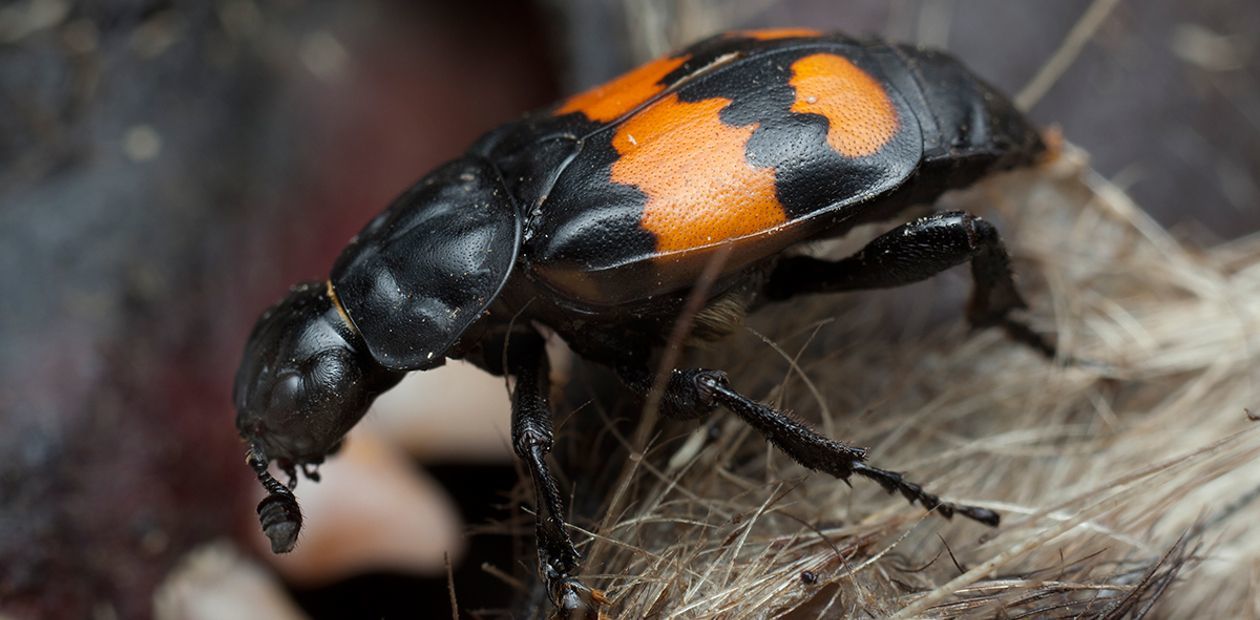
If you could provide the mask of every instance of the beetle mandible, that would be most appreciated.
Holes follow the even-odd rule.
[[[731,332],[750,307],[801,295],[900,286],[970,261],[974,284],[966,316],[972,326],[1001,326],[1017,340],[1053,356],[1053,346],[1009,313],[1025,305],[1013,282],[1007,254],[993,225],[961,211],[928,215],[883,234],[855,255],[834,261],[784,253],[802,242],[842,235],[858,224],[882,220],[997,171],[1033,164],[1046,150],[1036,129],[1000,94],[943,52],[796,29],[734,32],[715,36],[484,135],[463,155],[425,176],[370,222],[337,259],[326,282],[300,285],[261,317],[249,339],[234,387],[238,430],[248,445],[248,461],[269,493],[257,509],[274,552],[288,552],[295,544],[302,517],[290,489],[300,467],[309,477],[378,396],[406,374],[463,358],[492,373],[513,375],[512,446],[531,474],[535,491],[539,570],[558,606],[572,605],[580,556],[566,531],[564,500],[546,459],[554,443],[542,325],[562,338],[579,356],[612,368],[630,389],[644,396],[653,388],[655,362],[701,274],[713,260],[723,260],[693,319],[692,339],[715,340]],[[670,369],[659,401],[663,416],[696,419],[722,407],[736,414],[801,465],[846,480],[855,473],[946,517],[956,514],[997,526],[997,512],[944,501],[901,476],[866,463],[866,451],[825,437],[793,418],[743,395],[717,369]],[[288,487],[267,473],[273,459],[291,477]]]

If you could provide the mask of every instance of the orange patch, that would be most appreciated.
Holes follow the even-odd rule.
[[[775,29],[767,29],[736,31],[732,33],[733,35],[761,40],[771,40],[787,38],[806,37],[817,37],[822,35],[821,31],[805,28],[777,28]]]
[[[878,81],[845,58],[834,54],[821,53],[804,57],[793,63],[791,85],[796,89],[796,99],[790,110],[797,113],[810,113],[822,115],[829,120],[827,142],[838,152],[849,157],[867,156],[875,153],[896,135],[899,125],[897,111],[887,92]]]
[[[786,212],[776,197],[774,169],[753,167],[746,159],[745,146],[758,125],[735,127],[721,123],[718,113],[731,102],[724,98],[713,98],[692,103],[679,101],[677,95],[669,95],[619,125],[612,144],[621,156],[612,166],[611,179],[615,182],[638,187],[648,198],[641,226],[656,235],[658,252],[667,253],[695,249],[767,230],[786,221]]]
[[[659,81],[684,63],[690,56],[663,57],[645,64],[602,85],[570,97],[555,113],[559,115],[575,112],[581,112],[593,121],[605,122],[617,119],[664,89]]]

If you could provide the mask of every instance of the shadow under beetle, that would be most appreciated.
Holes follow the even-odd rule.
[[[302,518],[290,489],[300,467],[309,477],[378,396],[410,371],[434,368],[453,358],[467,360],[492,373],[513,375],[512,446],[532,476],[536,497],[539,569],[554,603],[565,609],[579,606],[578,554],[567,532],[563,497],[546,459],[554,443],[542,325],[562,338],[578,355],[613,368],[630,389],[646,397],[654,382],[656,360],[706,265],[723,260],[692,323],[691,339],[714,340],[732,332],[749,308],[801,295],[900,286],[969,261],[975,284],[966,315],[973,326],[1001,326],[1016,339],[1052,356],[1054,347],[1009,314],[1025,305],[1015,288],[1003,245],[991,224],[961,211],[918,218],[877,238],[857,254],[834,262],[783,252],[802,242],[842,235],[858,224],[881,220],[994,172],[1032,164],[1046,151],[1036,130],[1002,96],[944,53],[803,30],[741,31],[713,37],[484,135],[467,153],[421,179],[363,229],[337,259],[326,283],[300,285],[262,316],[250,337],[235,383],[236,426],[248,445],[248,461],[269,493],[257,509],[274,552],[291,550]],[[960,515],[996,527],[1000,515],[988,509],[946,502],[896,473],[866,464],[866,450],[835,441],[734,389],[720,370],[681,368],[671,370],[660,400],[661,413],[672,418],[700,418],[720,406],[736,414],[801,465],[846,480],[855,473],[946,517]],[[287,487],[267,472],[272,459],[291,477]]]

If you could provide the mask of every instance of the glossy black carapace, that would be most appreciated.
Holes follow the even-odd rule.
[[[294,546],[302,518],[290,490],[267,473],[272,459],[295,480],[299,466],[310,476],[374,400],[409,371],[431,369],[451,359],[466,359],[492,373],[514,375],[512,446],[532,475],[536,496],[540,570],[557,605],[577,606],[579,555],[567,535],[563,497],[546,460],[553,441],[544,340],[537,326],[549,328],[582,357],[612,367],[630,389],[646,396],[653,388],[658,354],[693,295],[705,302],[690,320],[690,338],[713,340],[731,332],[749,308],[800,295],[899,286],[970,261],[975,286],[966,317],[975,326],[1002,326],[1017,339],[1052,354],[1052,347],[1009,314],[1024,305],[1013,283],[1005,250],[993,226],[964,212],[932,214],[898,227],[849,258],[832,261],[784,253],[801,242],[841,235],[860,223],[883,220],[993,172],[1031,164],[1045,151],[1038,133],[1002,96],[944,53],[802,30],[736,32],[713,37],[485,135],[464,155],[424,177],[367,225],[338,258],[326,283],[301,285],[259,319],[234,386],[238,429],[249,445],[249,462],[270,493],[258,510],[275,552]],[[801,465],[846,479],[858,473],[948,518],[956,513],[993,526],[1000,518],[991,510],[943,501],[900,475],[866,464],[866,450],[839,443],[736,391],[720,370],[679,368],[667,373],[660,397],[662,413],[673,418],[698,418],[721,406],[738,415]]]

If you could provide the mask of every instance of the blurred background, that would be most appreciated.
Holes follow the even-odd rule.
[[[260,497],[234,430],[229,388],[245,337],[258,314],[297,280],[321,279],[347,239],[404,187],[496,125],[704,35],[730,28],[802,26],[948,48],[980,74],[1029,105],[1030,116],[1091,152],[1093,164],[1183,238],[1207,245],[1260,230],[1260,3],[1241,0],[869,1],[793,0],[569,0],[436,2],[297,0],[11,0],[0,3],[0,360],[0,612],[15,617],[222,617],[242,608],[290,618],[449,614],[447,555],[460,609],[505,616],[534,567],[528,542],[483,525],[522,517],[513,507],[518,476],[507,450],[504,382],[455,367],[409,381],[381,402],[345,455],[326,467],[326,483],[298,487],[311,519],[298,555],[278,564],[262,547],[253,507]]]

